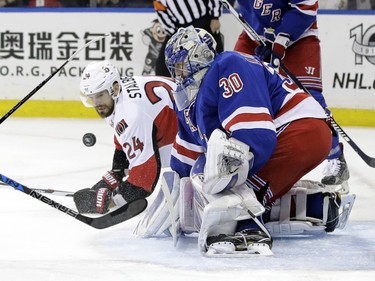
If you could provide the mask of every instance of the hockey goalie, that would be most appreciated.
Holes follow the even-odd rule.
[[[157,196],[138,225],[135,233],[145,238],[150,237],[172,236],[176,245],[179,235],[197,233],[199,250],[208,257],[243,257],[257,255],[273,256],[272,247],[272,237],[331,232],[338,228],[343,229],[347,221],[355,199],[355,195],[347,195],[343,197],[337,192],[328,192],[322,183],[306,180],[299,180],[289,192],[276,201],[271,208],[265,208],[258,200],[252,188],[247,181],[247,172],[253,156],[246,145],[234,139],[228,139],[221,131],[217,130],[213,134],[208,143],[208,152],[198,157],[191,171],[190,177],[180,178],[176,172],[172,171],[164,172],[159,192]]]
[[[161,192],[138,226],[137,233],[145,237],[169,232],[177,243],[178,234],[198,232],[198,248],[207,256],[231,256],[272,255],[272,236],[300,234],[309,231],[332,231],[339,226],[344,226],[354,199],[344,201],[340,194],[314,182],[298,182],[302,178],[325,160],[331,150],[332,134],[323,109],[316,100],[274,69],[254,56],[248,56],[231,50],[219,54],[215,52],[216,41],[207,31],[190,26],[178,30],[167,43],[165,54],[167,67],[177,86],[173,94],[178,121],[178,133],[174,142],[171,157],[171,172],[166,172],[162,177]]]

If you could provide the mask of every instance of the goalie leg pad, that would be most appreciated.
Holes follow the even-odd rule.
[[[248,211],[249,210],[256,216],[261,215],[265,210],[263,206],[258,202],[254,193],[250,188],[245,185],[241,185],[220,193],[221,194],[210,195],[208,199],[209,204],[203,208],[202,223],[200,229],[198,240],[198,244],[201,251],[205,253],[208,248],[207,241],[207,237],[223,234],[234,234],[238,221],[252,218]]]
[[[194,192],[193,186],[189,177],[185,177],[180,180],[180,202],[179,207],[180,205],[180,227],[182,232],[189,234],[199,231],[200,224],[198,222],[198,229],[196,226],[196,221],[200,221],[199,213],[196,213],[195,203]]]
[[[204,207],[208,204],[207,199],[198,192],[195,192],[189,177],[181,178],[179,184],[179,189],[177,185],[178,175],[173,172],[169,175],[177,176],[174,180],[164,181],[162,179],[162,185],[156,197],[154,201],[147,210],[143,218],[139,223],[134,233],[145,238],[153,236],[173,236],[172,222],[170,218],[170,209],[167,202],[170,199],[173,203],[173,210],[175,221],[179,219],[175,232],[183,232],[189,234],[199,231],[201,223],[201,217]],[[163,185],[168,185],[167,191],[166,189]],[[166,196],[166,191],[171,195]],[[176,187],[169,188],[174,185]],[[172,184],[165,184],[169,182]]]
[[[340,193],[334,192],[327,192],[322,183],[306,180],[299,180],[289,192],[275,202],[265,220],[267,221],[266,226],[272,236],[276,237],[318,232],[332,232],[336,227],[343,228],[345,225],[354,202],[355,196],[346,196],[344,201],[342,202]]]
[[[153,236],[172,235],[176,234],[178,232],[179,204],[179,196],[180,190],[179,185],[180,179],[177,173],[173,171],[167,171],[162,176],[161,187],[157,196],[152,204],[147,210],[142,220],[138,224],[135,230],[135,234],[144,237],[144,238]],[[171,227],[173,223],[174,227]]]

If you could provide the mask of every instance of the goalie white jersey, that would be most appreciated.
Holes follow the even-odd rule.
[[[150,76],[135,76],[131,77],[122,77],[122,89],[119,98],[116,100],[114,112],[106,120],[114,130],[116,149],[124,151],[129,162],[129,172],[127,181],[131,184],[142,188],[149,192],[154,188],[159,177],[161,167],[169,165],[170,155],[170,151],[177,132],[177,118],[173,108],[173,103],[171,97],[171,91],[175,89],[175,84],[166,78]]]

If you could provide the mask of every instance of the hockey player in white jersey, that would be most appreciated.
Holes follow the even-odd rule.
[[[115,202],[121,204],[141,197],[145,198],[152,193],[158,181],[162,167],[169,167],[171,149],[177,130],[177,118],[173,108],[171,92],[176,86],[171,80],[160,77],[146,76],[121,77],[116,67],[110,61],[97,61],[89,63],[82,74],[80,85],[81,99],[84,105],[88,107],[94,107],[98,114],[113,128],[115,147],[112,169],[106,172],[102,178],[93,187],[80,190],[74,193],[74,201],[79,212],[84,213],[104,213],[108,211],[112,196]]]

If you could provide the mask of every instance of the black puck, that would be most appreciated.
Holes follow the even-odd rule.
[[[82,140],[85,146],[89,147],[94,146],[96,142],[96,138],[94,134],[90,133],[85,133],[82,139]]]

